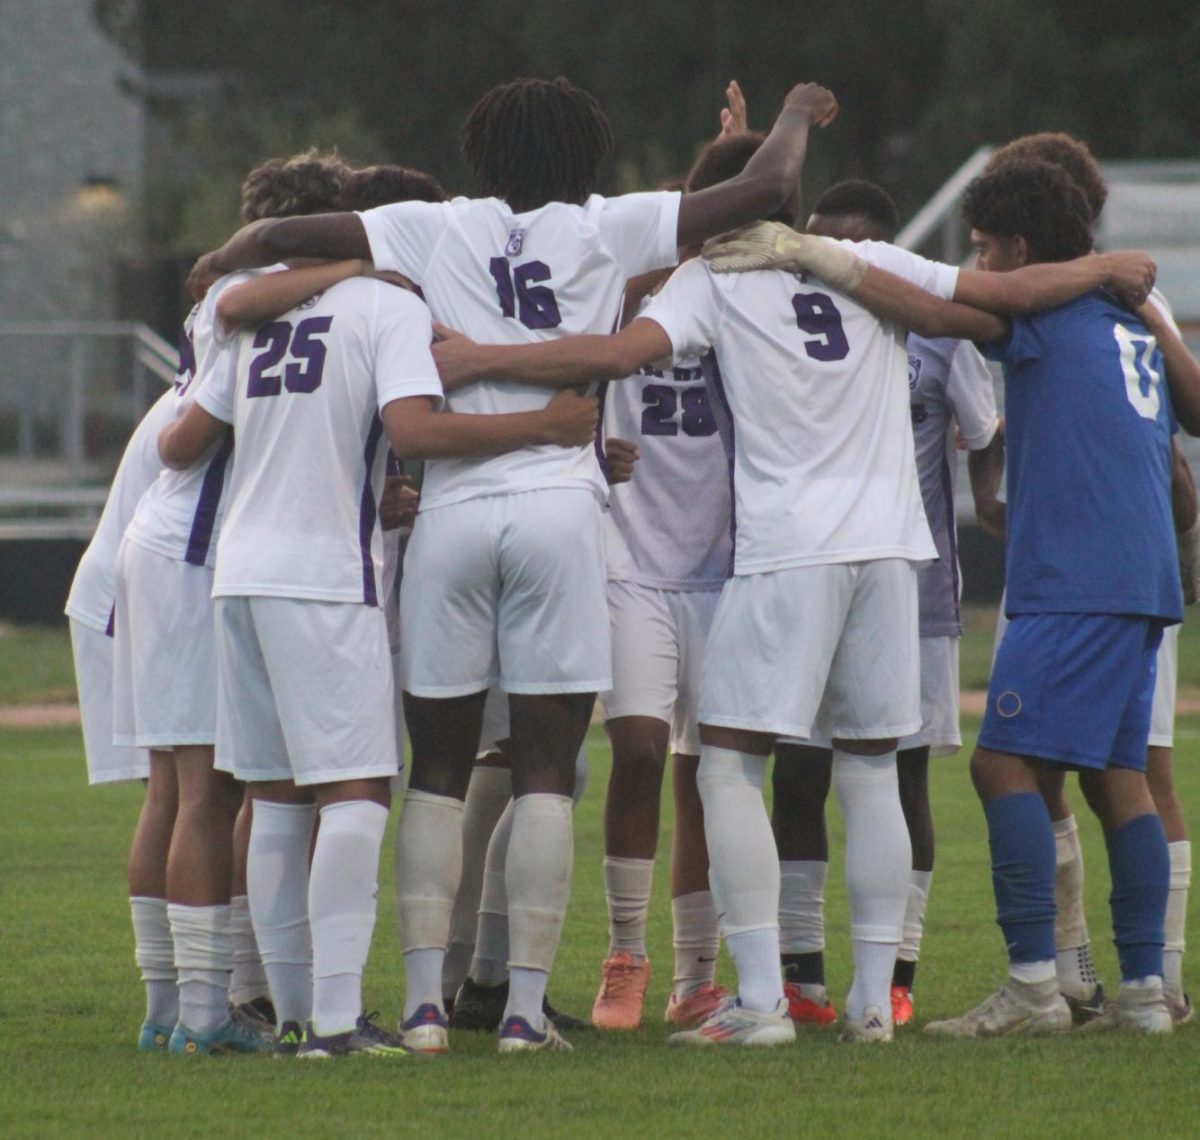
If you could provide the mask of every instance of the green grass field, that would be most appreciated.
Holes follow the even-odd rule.
[[[829,1032],[802,1032],[796,1047],[762,1053],[668,1049],[661,1015],[670,985],[671,953],[665,858],[661,859],[649,935],[654,968],[644,1028],[630,1035],[573,1034],[574,1055],[498,1058],[490,1036],[458,1033],[450,1057],[392,1062],[363,1058],[326,1066],[306,1066],[263,1058],[176,1058],[140,1055],[132,1047],[142,1015],[123,880],[124,856],[140,801],[137,787],[87,788],[77,730],[0,731],[0,875],[0,1136],[515,1136],[608,1137],[729,1135],[737,1137],[812,1136],[1197,1136],[1200,1130],[1194,1094],[1200,1065],[1200,1026],[1187,1027],[1165,1040],[1072,1036],[1046,1041],[944,1042],[905,1029],[891,1048],[843,1047]],[[917,1021],[962,1012],[1003,979],[1002,946],[992,915],[985,827],[966,776],[964,755],[936,763],[931,781],[938,836],[938,861],[917,988]],[[578,813],[574,893],[550,994],[559,1007],[582,1014],[590,1010],[606,929],[601,874],[600,806],[609,763],[603,734],[592,730],[592,781]],[[9,685],[21,685],[22,700],[48,700],[69,676],[64,634],[20,631],[0,636],[0,703],[17,703]],[[401,1008],[403,978],[394,925],[390,856],[381,869],[380,914],[366,986],[367,1001],[393,1023]],[[1080,818],[1088,865],[1088,909],[1104,980],[1115,982],[1115,958],[1107,936],[1105,853],[1094,820]],[[828,897],[828,979],[838,1003],[849,983],[847,917],[836,843]],[[1178,726],[1176,775],[1194,827],[1200,826],[1200,719],[1187,717]],[[1192,906],[1191,941],[1200,946],[1200,923]],[[1200,991],[1195,957],[1187,972]]]

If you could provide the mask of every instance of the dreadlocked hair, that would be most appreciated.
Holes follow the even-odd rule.
[[[364,211],[383,205],[406,201],[443,202],[446,194],[440,184],[431,176],[423,172],[396,165],[380,164],[354,170],[348,175],[341,189],[336,208],[342,210]]]
[[[1027,160],[1011,162],[973,180],[965,190],[962,202],[963,215],[971,228],[1000,237],[1023,237],[1028,245],[1031,263],[1064,261],[1087,254],[1092,248],[1092,213],[1084,192],[1062,167],[1043,161]]]
[[[351,168],[336,154],[323,155],[314,149],[286,158],[269,159],[255,166],[246,177],[241,188],[241,214],[245,223],[267,218],[291,217],[328,212],[336,209],[338,196]]]
[[[593,191],[601,163],[612,154],[613,140],[610,123],[596,99],[561,76],[554,80],[522,79],[492,88],[475,104],[461,131],[462,152],[472,171],[480,194],[503,198],[514,212],[523,212],[556,200],[581,205]]]

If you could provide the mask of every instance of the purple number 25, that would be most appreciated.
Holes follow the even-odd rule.
[[[284,387],[290,393],[311,393],[321,385],[326,358],[326,344],[319,336],[329,331],[333,317],[307,317],[294,327],[288,322],[273,322],[259,328],[253,343],[254,348],[260,350],[251,361],[248,375],[247,398],[278,396]],[[282,375],[275,369],[286,358]]]

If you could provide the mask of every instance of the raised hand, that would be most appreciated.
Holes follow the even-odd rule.
[[[826,88],[816,83],[804,83],[796,86],[789,93],[785,102],[790,106],[801,106],[807,108],[810,122],[821,127],[826,127],[835,120],[838,110],[837,98]]]
[[[731,80],[725,91],[727,106],[720,111],[720,129],[718,137],[726,137],[747,132],[748,128],[747,108],[745,99],[737,80]]]

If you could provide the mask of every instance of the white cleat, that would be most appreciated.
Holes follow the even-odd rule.
[[[937,1036],[968,1038],[1013,1035],[1044,1035],[1066,1032],[1072,1025],[1071,1011],[1059,992],[1057,979],[1035,984],[1025,983],[1010,978],[1007,984],[979,1005],[958,1018],[927,1023],[925,1033]]]
[[[878,1005],[865,1008],[862,1018],[856,1019],[843,1016],[843,1026],[839,1034],[839,1040],[848,1043],[889,1043],[893,1041],[894,1025],[892,1017],[885,1015],[883,1010]]]
[[[506,1019],[500,1031],[498,1050],[501,1054],[538,1052],[543,1051],[572,1051],[572,1047],[559,1033],[549,1018],[544,1018],[544,1030],[539,1032],[524,1018],[519,1016],[512,1016]]]
[[[735,996],[723,1001],[717,1008],[698,1028],[672,1034],[668,1039],[668,1043],[698,1046],[732,1045],[737,1046],[766,1047],[790,1044],[795,1042],[795,1026],[788,1014],[788,1000],[783,997],[772,1012],[757,1012],[744,1008]]]
[[[1148,1035],[1170,1033],[1175,1025],[1172,1013],[1164,997],[1161,982],[1150,985],[1129,986],[1123,983],[1119,988],[1117,998],[1108,1004],[1103,1014],[1088,1023],[1082,1028],[1082,1032],[1098,1032],[1114,1030]]]
[[[1182,993],[1174,995],[1165,992],[1165,998],[1175,1024],[1180,1025],[1188,1023],[1194,1019],[1195,1013],[1194,1006],[1188,994]]]

